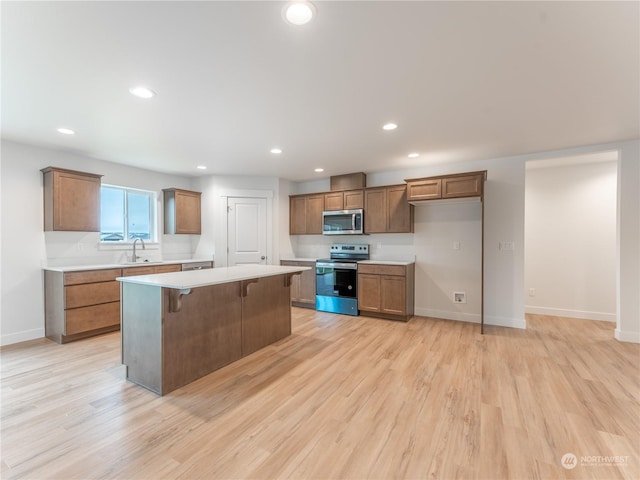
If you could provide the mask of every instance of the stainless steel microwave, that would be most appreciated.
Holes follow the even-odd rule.
[[[363,234],[363,209],[355,209],[351,210],[329,211],[323,211],[323,235],[354,235]]]

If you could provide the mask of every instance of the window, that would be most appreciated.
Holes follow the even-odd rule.
[[[155,218],[156,192],[137,190],[114,186],[104,185],[101,188],[101,242],[130,242],[138,238],[152,242],[156,242],[156,223]]]

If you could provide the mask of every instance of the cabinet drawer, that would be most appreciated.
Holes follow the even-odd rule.
[[[163,265],[154,267],[154,273],[164,273],[177,272],[182,270],[182,268],[180,264],[173,264],[171,265]]]
[[[365,274],[390,275],[399,276],[406,276],[406,267],[402,265],[393,265],[371,264],[358,264],[358,272]]]
[[[127,276],[148,275],[156,273],[155,267],[151,266],[144,266],[142,267],[132,267],[123,269],[123,275],[121,275],[125,277]]]
[[[121,275],[121,269],[117,268],[116,269],[94,270],[78,272],[69,272],[64,274],[64,285],[73,285],[89,283],[114,281],[114,280]]]
[[[75,308],[117,301],[120,299],[120,289],[119,282],[115,281],[77,285],[65,286],[65,309]]]
[[[115,302],[73,309],[65,311],[66,323],[66,330],[65,335],[73,335],[79,333],[120,324],[120,301]]]

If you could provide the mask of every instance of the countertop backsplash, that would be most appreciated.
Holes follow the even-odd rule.
[[[305,236],[299,236],[297,243],[294,247],[295,258],[329,258],[330,246],[335,243],[364,244],[369,244],[370,260],[409,262],[414,262],[416,258],[412,235],[404,234],[374,234],[370,235],[321,236],[319,235]]]
[[[96,232],[72,232],[48,231],[44,232],[45,240],[45,250],[42,260],[42,267],[57,267],[69,265],[79,265],[121,264],[131,261],[133,250],[132,244],[100,243],[100,234]],[[161,235],[159,243],[145,242],[145,249],[142,248],[139,241],[136,247],[136,253],[141,259],[154,262],[165,260],[178,260],[192,257],[190,236]]]

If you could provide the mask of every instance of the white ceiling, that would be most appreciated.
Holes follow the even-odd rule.
[[[184,175],[232,174],[273,175],[297,181],[356,171],[372,172],[445,162],[466,161],[640,138],[640,15],[638,2],[316,2],[317,16],[309,25],[297,27],[286,24],[280,15],[285,2],[2,2],[2,135],[5,139],[74,151],[105,160]],[[141,83],[158,92],[154,99],[145,101],[131,96],[127,89]],[[76,129],[76,136],[63,136],[55,131],[62,126]],[[383,132],[382,125],[393,120],[400,128]],[[268,153],[275,146],[284,150],[279,156]],[[422,154],[417,160],[406,157],[413,150]],[[199,164],[209,166],[205,173],[195,169]],[[322,175],[312,172],[317,166],[326,169]]]

